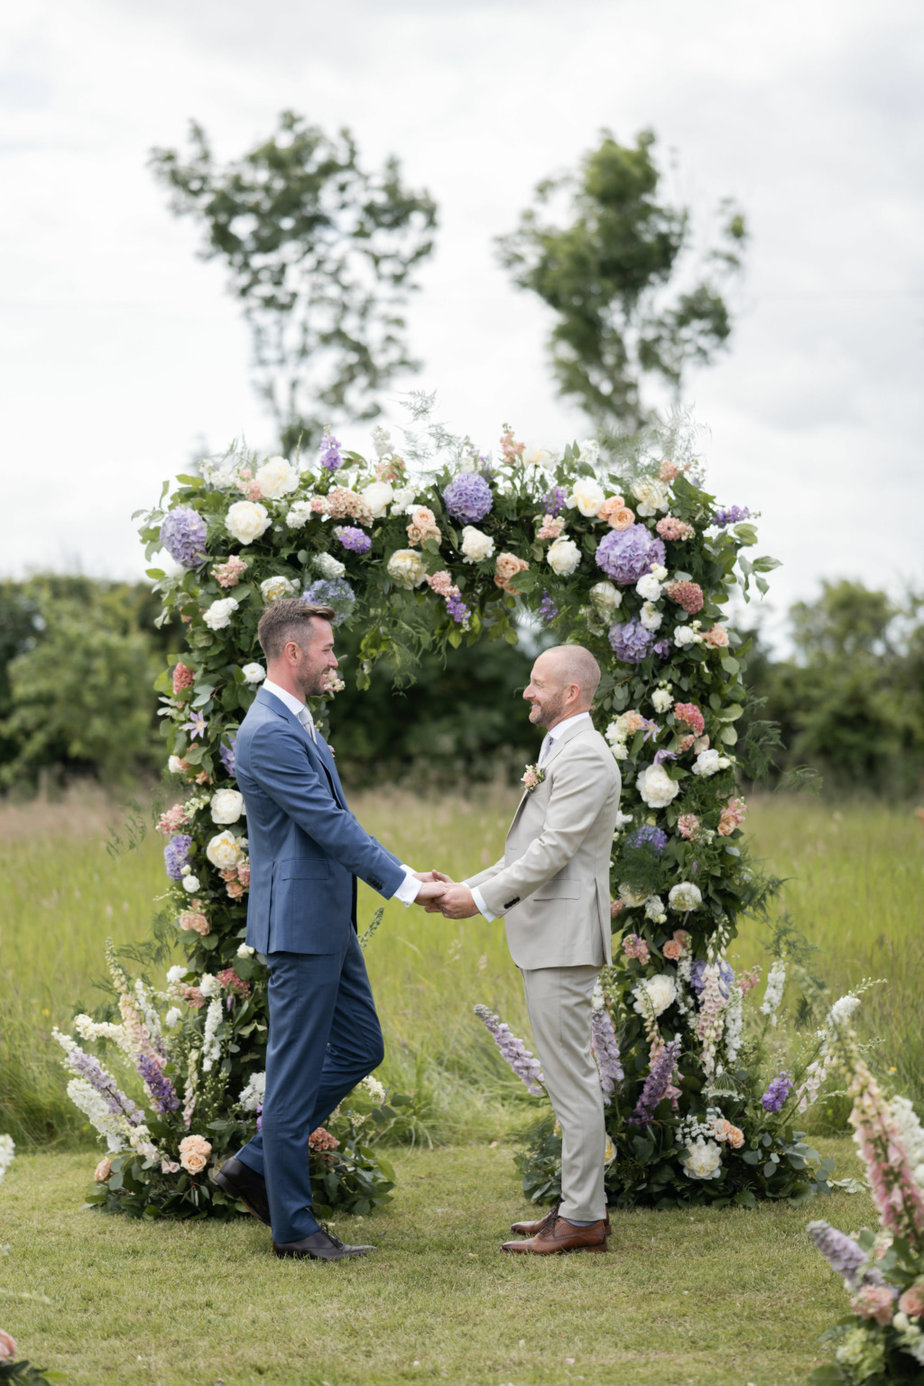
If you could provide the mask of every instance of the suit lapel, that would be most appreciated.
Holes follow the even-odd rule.
[[[329,748],[321,733],[317,731],[317,741],[313,740],[308,731],[295,714],[277,696],[262,688],[256,694],[257,700],[268,709],[297,728],[309,749],[309,753],[315,755],[319,761],[329,783],[333,797],[343,808],[347,807],[341,783]]]

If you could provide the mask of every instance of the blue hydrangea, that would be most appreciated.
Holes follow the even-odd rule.
[[[180,833],[172,837],[164,848],[165,867],[168,875],[172,880],[178,881],[182,879],[182,868],[187,862],[192,843],[191,835]]]
[[[174,560],[186,568],[197,567],[206,557],[207,528],[205,520],[194,510],[189,507],[178,507],[168,512],[161,525],[160,534],[161,544]]]
[[[470,524],[476,523],[485,517],[492,509],[493,499],[490,487],[483,477],[475,473],[461,473],[452,479],[443,491],[443,498],[447,511],[452,518],[463,523]]]
[[[611,647],[619,660],[628,664],[638,664],[650,653],[654,640],[653,632],[648,631],[636,618],[624,623],[615,623],[609,627],[608,637]]]
[[[636,829],[628,839],[626,846],[631,849],[649,848],[660,856],[667,844],[668,840],[666,832],[661,828],[651,825],[645,824]]]
[[[336,626],[343,622],[350,616],[356,601],[355,592],[347,581],[341,578],[334,579],[317,579],[302,593],[302,600],[312,605],[332,607],[335,613],[332,624]]]
[[[596,551],[595,558],[598,565],[613,581],[622,586],[633,585],[656,564],[663,565],[665,558],[665,548],[662,540],[652,535],[644,525],[634,524],[623,531],[612,530],[601,539]]]

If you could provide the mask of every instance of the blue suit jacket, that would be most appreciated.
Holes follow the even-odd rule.
[[[283,702],[265,689],[260,689],[240,728],[235,746],[236,776],[245,801],[251,867],[246,942],[260,952],[333,953],[343,951],[355,926],[356,876],[387,898],[394,894],[405,874],[399,860],[368,834],[348,808],[330,750],[320,735],[316,744]]]

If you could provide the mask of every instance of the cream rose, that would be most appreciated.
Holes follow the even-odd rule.
[[[461,550],[465,563],[475,563],[490,558],[494,553],[495,547],[493,539],[472,525],[465,525],[462,531]]]
[[[219,870],[223,870],[235,867],[242,859],[244,854],[242,850],[238,838],[227,829],[211,838],[206,847],[206,855],[211,864]]]
[[[568,503],[579,510],[581,514],[588,518],[596,516],[605,498],[605,493],[599,483],[593,478],[582,477],[577,480]]]
[[[230,624],[234,613],[239,609],[239,603],[234,597],[215,600],[203,613],[203,621],[211,630],[216,631],[227,628]]]
[[[261,596],[266,604],[298,594],[299,586],[296,582],[282,575],[276,575],[262,581],[260,585]]]
[[[611,581],[601,581],[594,584],[591,588],[589,594],[592,604],[603,617],[608,618],[612,616],[621,604],[623,599],[623,594]]]
[[[202,1172],[205,1168],[212,1150],[210,1142],[198,1135],[191,1135],[184,1138],[179,1144],[180,1163],[187,1172],[194,1175]]]
[[[373,519],[381,518],[385,513],[389,504],[393,501],[395,493],[393,487],[390,483],[382,481],[376,481],[365,487],[360,494],[368,506]]]
[[[684,1171],[690,1178],[707,1179],[719,1177],[721,1170],[721,1149],[714,1141],[699,1139],[690,1143],[681,1162]]]
[[[633,1009],[643,1016],[660,1016],[676,999],[676,982],[670,974],[660,973],[639,982],[632,988],[633,1002]]]
[[[636,787],[641,797],[648,806],[654,808],[661,808],[670,804],[680,791],[680,785],[669,776],[663,766],[654,764],[646,768],[637,778]]]
[[[387,565],[387,573],[398,586],[410,589],[418,586],[426,579],[426,566],[418,551],[411,549],[399,549],[392,554]]]
[[[243,500],[230,505],[225,521],[226,528],[233,538],[243,545],[247,545],[253,542],[263,534],[270,525],[270,519],[266,508],[260,503]]]
[[[692,883],[684,881],[672,886],[668,896],[668,903],[670,908],[679,912],[687,912],[699,908],[702,903],[702,894],[698,887]]]
[[[216,791],[211,798],[210,807],[212,820],[217,824],[230,824],[238,821],[245,811],[243,795],[239,791],[227,788],[223,788]]]
[[[549,565],[558,576],[567,576],[572,574],[580,564],[581,556],[580,550],[574,541],[562,535],[550,545],[547,555],[547,561]]]
[[[637,509],[640,516],[651,516],[660,510],[666,512],[669,502],[667,487],[659,480],[652,478],[642,478],[631,485],[631,491],[638,503]]]
[[[299,483],[299,473],[284,457],[276,455],[266,460],[256,472],[254,479],[264,497],[276,499],[289,494],[297,488]]]

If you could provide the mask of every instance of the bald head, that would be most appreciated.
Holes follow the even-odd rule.
[[[559,645],[544,651],[534,663],[529,684],[522,695],[531,703],[530,722],[549,729],[564,719],[590,710],[601,675],[598,663],[589,651],[578,645]]]

